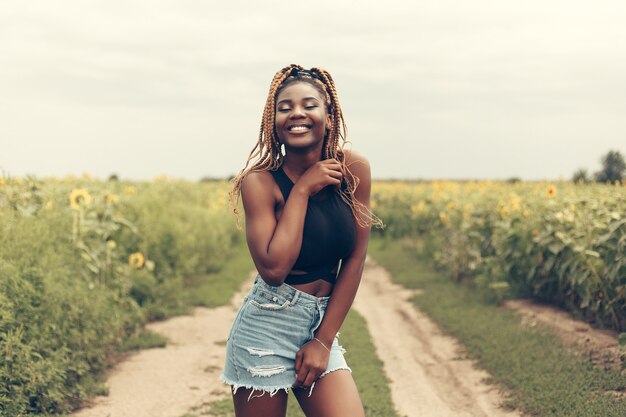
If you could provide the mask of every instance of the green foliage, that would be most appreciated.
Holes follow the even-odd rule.
[[[586,183],[590,182],[589,175],[586,169],[582,168],[580,169],[579,169],[573,174],[572,178],[572,182],[577,183]]]
[[[626,168],[626,162],[623,155],[619,151],[611,150],[601,158],[602,165],[602,169],[595,174],[596,181],[604,183],[605,182],[613,183],[616,181],[620,181],[625,178]]]
[[[85,398],[107,391],[100,381],[121,350],[163,345],[166,341],[142,330],[145,321],[185,312],[191,299],[189,294],[205,281],[195,277],[210,275],[222,267],[240,240],[225,206],[227,183],[200,184],[162,182],[133,184],[111,181],[107,183],[76,179],[68,181],[2,178],[0,182],[0,416],[65,413],[75,410]]]
[[[414,237],[422,252],[429,256],[457,282],[465,281],[484,288],[491,299],[498,302],[508,297],[530,297],[560,305],[601,326],[607,326],[623,332],[626,328],[626,188],[621,185],[576,185],[564,182],[556,184],[526,183],[511,184],[494,182],[437,182],[429,184],[374,183],[373,198],[377,213],[388,224],[388,232],[373,231],[374,236],[383,235],[389,238]]]

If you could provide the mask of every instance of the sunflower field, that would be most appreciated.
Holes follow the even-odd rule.
[[[467,282],[471,285],[482,286],[497,300],[509,297],[529,297],[559,305],[592,322],[621,331],[626,331],[626,186],[622,184],[576,184],[564,181],[554,183],[538,182],[500,182],[488,181],[442,182],[378,182],[372,188],[372,208],[387,224],[386,229],[372,231],[393,238],[406,238],[419,255],[429,257],[439,266],[446,269],[454,280]]]
[[[198,276],[207,276],[223,267],[235,247],[241,245],[244,234],[237,230],[226,197],[231,185],[226,181],[190,182],[159,177],[150,182],[98,181],[86,175],[80,178],[0,178],[0,415],[67,413],[102,389],[102,376],[126,341],[140,333],[145,322],[184,312],[191,306],[187,297]],[[453,280],[483,287],[496,300],[512,297],[530,297],[561,305],[587,319],[623,332],[626,328],[626,186],[618,184],[589,184],[525,182],[377,182],[372,187],[372,209],[386,224],[385,230],[373,229],[373,234],[388,239],[402,239],[420,256],[426,256],[448,272]]]
[[[146,321],[184,312],[189,307],[185,291],[197,276],[219,270],[226,261],[233,246],[243,235],[233,227],[227,205],[228,182],[195,183],[158,178],[148,183],[102,182],[87,177],[39,180],[34,178],[0,178],[0,331],[0,415],[12,416],[69,412],[85,399],[102,390],[100,377],[125,341],[138,334]]]

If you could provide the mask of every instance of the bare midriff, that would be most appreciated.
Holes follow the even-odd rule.
[[[329,296],[332,292],[334,284],[322,279],[320,279],[304,284],[289,284],[299,290],[317,297]],[[291,270],[289,274],[300,275],[306,273],[305,271],[297,270],[293,269],[295,270]],[[335,266],[332,271],[334,273],[338,270]]]

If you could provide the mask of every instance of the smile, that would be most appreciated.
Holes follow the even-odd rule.
[[[293,124],[295,125],[288,126],[287,129],[288,131],[296,133],[297,132],[302,132],[309,131],[311,127],[310,125],[302,124]]]

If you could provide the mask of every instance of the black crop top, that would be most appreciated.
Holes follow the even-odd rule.
[[[302,284],[312,282],[318,279],[334,282],[336,278],[336,273],[331,272],[340,259],[345,259],[351,254],[354,248],[356,237],[356,229],[351,209],[334,190],[332,186],[327,186],[308,200],[307,209],[304,222],[302,243],[300,252],[292,269],[307,272],[303,274],[289,274],[284,282],[288,284]],[[294,184],[280,166],[276,171],[270,171],[281,191],[286,202],[292,188]],[[342,182],[342,188],[345,189],[345,182]]]

